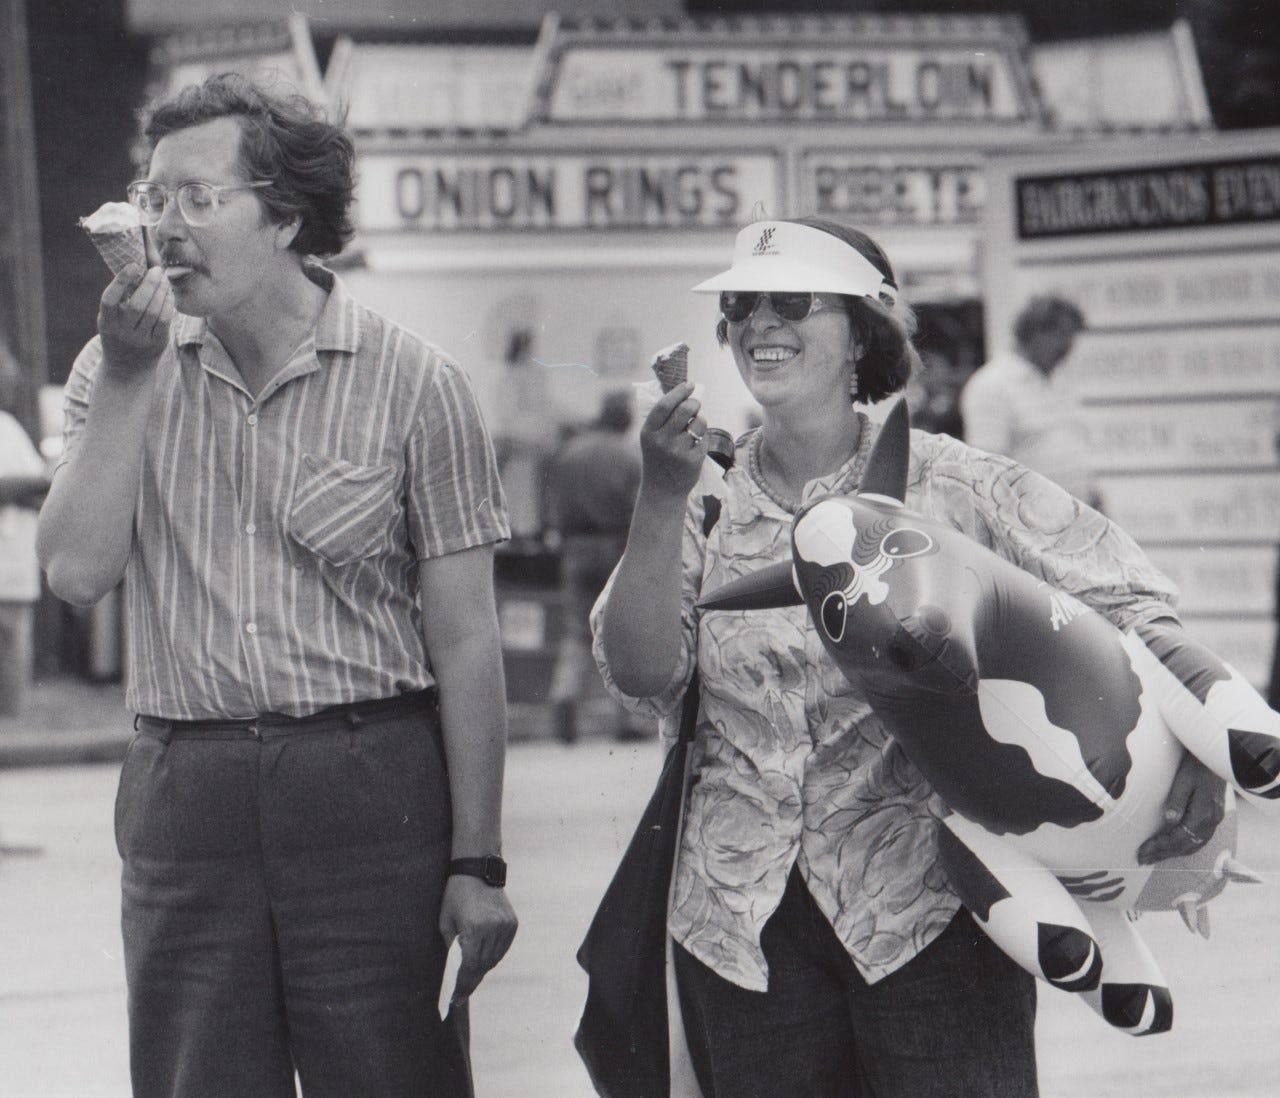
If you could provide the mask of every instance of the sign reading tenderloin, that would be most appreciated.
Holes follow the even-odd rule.
[[[1021,121],[1029,109],[1007,58],[999,49],[975,49],[967,45],[932,44],[926,47],[887,42],[864,48],[730,47],[644,49],[592,47],[568,50],[562,59],[545,113],[550,122],[612,121],[693,122],[753,121],[966,122]]]

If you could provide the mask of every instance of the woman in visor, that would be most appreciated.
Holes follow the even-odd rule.
[[[676,864],[668,919],[688,1053],[705,1098],[873,1095],[883,1098],[1025,1098],[1036,1093],[1034,980],[993,945],[960,906],[938,862],[936,797],[828,656],[802,607],[702,616],[695,608],[701,594],[789,555],[791,518],[803,504],[825,494],[855,492],[879,426],[859,408],[901,391],[918,359],[910,341],[914,325],[883,249],[860,231],[827,220],[758,221],[739,232],[731,268],[694,289],[719,295],[718,334],[762,413],[762,425],[736,441],[736,463],[723,478],[703,475],[706,425],[688,382],[660,399],[641,427],[642,481],[625,552],[594,613],[595,654],[609,689],[637,714],[659,718],[664,737],[675,736],[683,693],[697,667],[702,697],[692,755],[695,772]],[[1023,568],[1064,588],[1121,627],[1173,616],[1174,589],[1121,530],[1044,478],[945,436],[913,431],[907,507],[949,524]],[[1222,783],[1193,760],[1183,763],[1169,800],[1168,825],[1143,846],[1146,861],[1190,852],[1221,818]]]

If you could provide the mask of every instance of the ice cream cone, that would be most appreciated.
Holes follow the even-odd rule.
[[[87,217],[81,218],[79,223],[115,276],[131,264],[145,270],[147,264],[145,246],[137,211],[129,203],[109,202]]]
[[[686,343],[680,342],[658,352],[650,366],[658,380],[664,394],[670,391],[680,384],[687,380],[689,347]]]

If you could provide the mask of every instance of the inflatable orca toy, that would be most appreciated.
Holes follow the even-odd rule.
[[[816,500],[797,513],[791,531],[792,559],[729,583],[699,600],[703,610],[748,610],[804,604],[828,652],[951,811],[940,829],[941,857],[953,888],[994,942],[1027,971],[1056,987],[1083,995],[1110,1025],[1137,1035],[1165,1032],[1172,1026],[1172,998],[1161,971],[1133,925],[1137,912],[1178,909],[1189,926],[1207,935],[1205,904],[1230,882],[1259,880],[1233,859],[1236,824],[1233,794],[1267,808],[1280,808],[1280,717],[1238,673],[1169,621],[1122,632],[1096,612],[957,532],[905,508],[910,420],[901,401],[888,416],[871,454],[859,493]],[[1161,826],[1163,805],[1185,746],[1228,783],[1228,812],[1207,845],[1191,855],[1140,866],[1136,849]]]

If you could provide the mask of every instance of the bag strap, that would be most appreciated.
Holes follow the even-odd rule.
[[[683,697],[681,716],[681,721],[676,741],[676,746],[687,745],[692,742],[696,728],[700,701],[700,690],[698,670],[695,666]]]
[[[696,728],[700,699],[699,676],[695,650],[693,670],[683,698],[680,726],[674,747],[686,746],[692,743]],[[707,494],[702,497],[704,511],[703,518],[703,536],[708,537],[718,522],[721,515],[722,506],[720,498],[711,494]]]

